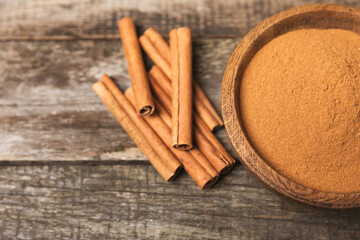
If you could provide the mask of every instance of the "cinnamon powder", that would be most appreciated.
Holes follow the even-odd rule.
[[[251,144],[270,166],[286,177],[304,186],[328,192],[360,192],[360,36],[353,32],[339,29],[320,30],[312,29],[305,29],[290,32],[276,38],[264,46],[252,59],[243,76],[240,91],[240,105],[243,124]]]

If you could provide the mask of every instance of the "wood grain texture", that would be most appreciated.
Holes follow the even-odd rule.
[[[341,5],[329,4],[314,4],[290,9],[268,18],[247,34],[239,44],[232,55],[225,71],[222,86],[222,110],[224,117],[225,126],[233,147],[239,156],[241,161],[249,170],[253,174],[272,189],[290,198],[313,205],[332,208],[343,208],[360,207],[360,192],[345,193],[330,193],[309,188],[294,182],[280,174],[269,165],[257,152],[252,146],[246,136],[246,129],[242,127],[241,119],[239,99],[241,80],[245,70],[254,55],[266,44],[273,39],[287,32],[298,29],[311,28],[327,29],[330,28],[339,28],[360,33],[360,9]]]
[[[1,0],[0,5],[2,12],[0,19],[0,40],[13,39],[25,40],[30,39],[105,39],[119,38],[116,23],[121,17],[128,16],[134,18],[141,31],[152,26],[166,36],[172,28],[180,26],[187,26],[192,29],[194,37],[241,37],[265,18],[285,9],[299,5],[320,2],[320,0],[302,0],[298,1],[288,0],[277,1],[255,0],[243,0],[239,1],[229,0],[221,1],[203,0],[199,1],[181,0],[170,1],[164,0],[152,0],[140,1],[124,0],[120,1],[114,0],[86,0],[78,2],[70,0],[55,0],[51,1],[33,0]],[[356,0],[331,0],[327,3],[340,3],[360,7],[360,2]]]
[[[14,166],[0,166],[0,239],[190,239],[335,239],[358,239],[360,235],[360,210],[346,211],[329,211],[307,207],[286,201],[262,187],[239,165],[210,190],[200,192],[188,176],[183,174],[172,184],[166,184],[150,165],[125,164],[121,165],[66,165]]]
[[[91,85],[98,80],[102,73],[106,73],[118,80],[120,86],[124,91],[130,84],[127,72],[127,68],[120,41],[115,41],[33,42],[4,42],[0,44],[0,113],[0,160],[25,161],[29,160],[40,161],[76,161],[89,160],[93,161],[114,160],[135,160],[145,161],[144,157],[112,117],[100,100],[91,89]],[[220,91],[222,72],[238,40],[199,40],[194,42],[195,77],[218,111],[220,110]],[[221,130],[217,134],[230,151],[230,147],[225,131]]]

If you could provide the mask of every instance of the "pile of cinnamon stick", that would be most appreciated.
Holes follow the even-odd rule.
[[[107,75],[103,74],[98,82],[93,85],[93,89],[119,123],[149,160],[165,181],[171,181],[183,168],[202,189],[209,188],[218,180],[219,176],[230,170],[235,161],[214,135],[212,131],[223,126],[223,122],[197,83],[192,78],[192,43],[191,30],[187,28],[180,28],[170,31],[170,47],[159,33],[152,28],[147,29],[138,40],[133,20],[129,18],[122,18],[118,23],[125,55],[128,65],[128,70],[132,86],[123,93]],[[141,51],[140,45],[155,64],[150,71],[146,72]]]

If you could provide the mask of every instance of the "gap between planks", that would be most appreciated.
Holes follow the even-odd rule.
[[[2,167],[17,166],[74,166],[79,165],[84,166],[107,165],[129,165],[133,166],[138,165],[144,166],[151,165],[149,161],[147,160],[135,160],[137,159],[131,160],[50,160],[52,161],[44,160],[28,160],[25,159],[21,160],[1,160],[0,163],[0,168]]]
[[[7,41],[58,41],[87,40],[119,40],[121,39],[119,35],[91,35],[73,36],[59,35],[56,35],[52,36],[0,36],[0,42]],[[192,38],[194,39],[234,39],[243,37],[243,36],[232,34],[228,34],[230,35],[200,36],[196,36]],[[162,35],[165,39],[168,39],[168,36]]]

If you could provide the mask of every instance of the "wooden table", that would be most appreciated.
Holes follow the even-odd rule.
[[[241,38],[253,27],[265,18],[284,9],[301,4],[316,2],[312,0],[277,0],[175,1],[171,2],[166,0],[148,1],[85,0],[81,1],[59,0],[50,1],[34,0],[1,0],[0,5],[2,12],[0,24],[0,157],[1,161],[0,170],[0,239],[166,239],[170,238],[241,239],[360,239],[360,210],[330,210],[318,209],[285,200],[262,186],[239,164],[212,188],[202,192],[185,172],[170,184],[165,183],[118,125],[90,88],[104,71],[116,79],[124,91],[129,85],[126,65],[115,21],[124,16],[132,16],[136,21],[140,33],[150,25],[166,36],[171,28],[178,26],[189,26],[194,32],[194,76],[220,113],[220,91],[222,75],[230,55]],[[216,133],[227,149],[231,150],[225,131],[221,130]],[[356,0],[333,1],[359,7],[360,2]],[[147,58],[147,67],[152,65]]]

